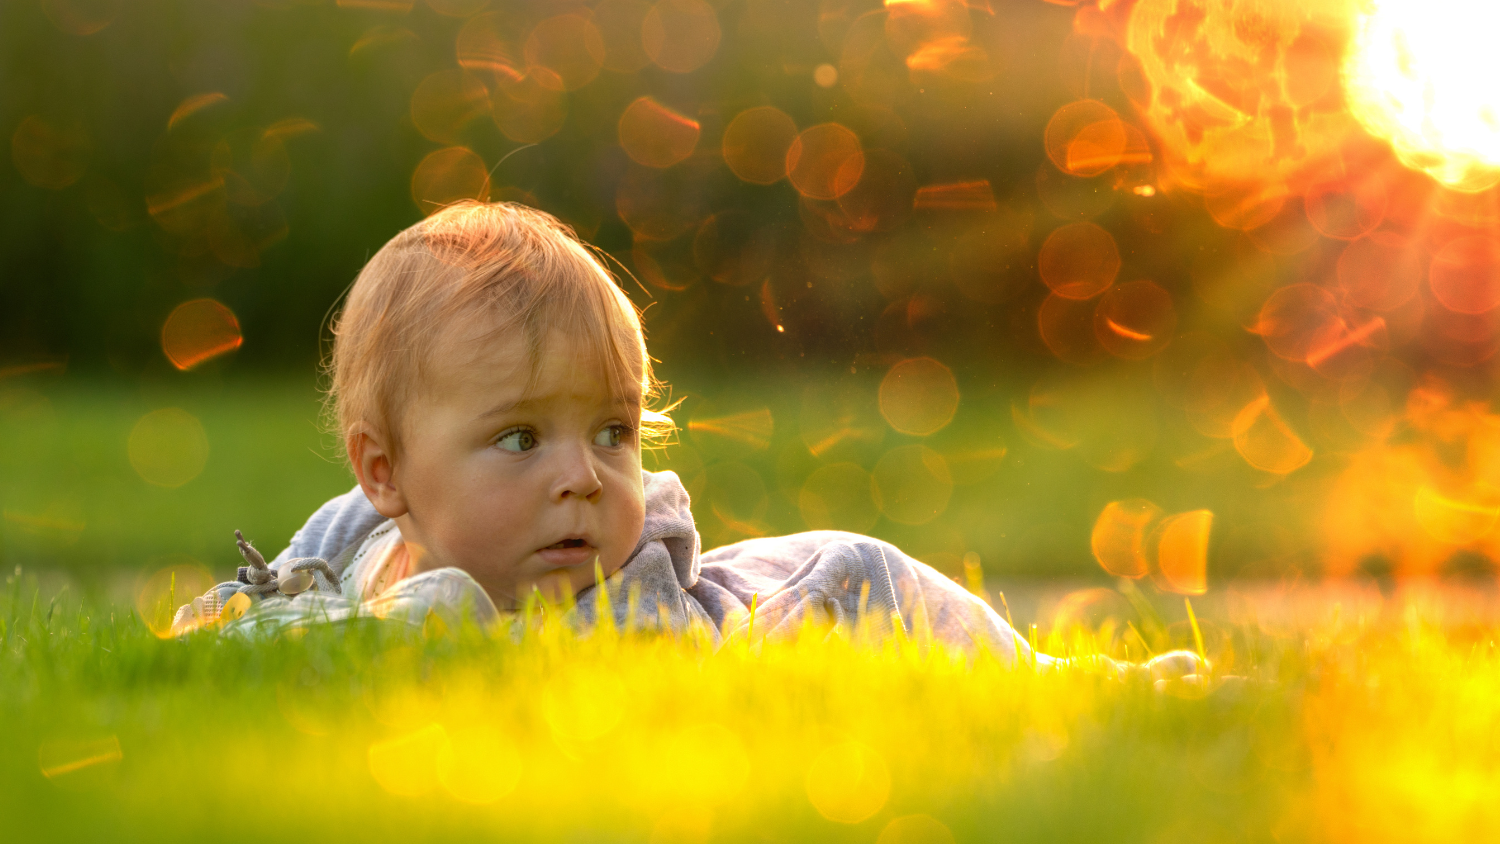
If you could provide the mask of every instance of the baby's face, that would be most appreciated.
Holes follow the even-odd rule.
[[[404,415],[402,452],[391,476],[408,512],[396,518],[405,539],[415,545],[419,570],[456,566],[475,578],[502,609],[516,607],[535,586],[552,598],[573,594],[594,583],[596,559],[606,577],[621,567],[633,550],[644,527],[644,499],[638,434],[642,399],[637,385],[629,395],[612,395],[600,367],[556,329],[541,346],[537,378],[531,381],[531,362],[522,338],[444,344],[419,401]]]

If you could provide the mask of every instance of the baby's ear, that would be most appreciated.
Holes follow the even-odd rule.
[[[349,459],[362,489],[368,499],[379,513],[388,518],[396,518],[406,514],[409,509],[396,480],[393,454],[374,433],[364,429],[352,431],[346,439]]]

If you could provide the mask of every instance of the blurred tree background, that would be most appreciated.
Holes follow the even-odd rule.
[[[1277,174],[1280,193],[1189,169],[1204,121],[1177,140],[1159,109],[1189,107],[1139,46],[1138,27],[1153,25],[1164,56],[1182,30],[1120,2],[1063,6],[1032,0],[659,0],[228,0],[18,0],[0,5],[0,124],[11,141],[10,166],[0,166],[0,434],[0,564],[132,569],[185,555],[220,572],[233,563],[232,529],[277,548],[315,505],[350,486],[333,441],[317,427],[316,375],[330,313],[366,258],[396,232],[463,196],[524,202],[556,214],[616,259],[625,289],[645,311],[649,346],[680,407],[681,442],[646,461],[684,475],[707,546],[761,534],[834,526],[884,536],[956,577],[1153,575],[1162,587],[1194,593],[1221,576],[1279,576],[1484,561],[1496,510],[1467,476],[1390,491],[1396,539],[1369,538],[1382,506],[1354,470],[1401,457],[1388,445],[1412,434],[1403,406],[1422,373],[1441,368],[1446,387],[1425,394],[1434,413],[1484,428],[1489,366],[1476,344],[1399,319],[1433,294],[1380,297],[1339,274],[1394,211],[1370,222],[1356,185],[1351,234],[1282,163],[1316,159],[1314,142],[1248,169]],[[1344,96],[1295,88],[1316,73],[1289,38],[1273,69],[1297,128],[1344,108]],[[1221,87],[1248,84],[1264,68],[1220,61]],[[1206,74],[1212,55],[1177,51],[1173,72]],[[1324,20],[1306,11],[1271,22],[1305,36]],[[1325,26],[1318,40],[1336,60],[1347,32]],[[1202,85],[1249,113],[1276,109]]]

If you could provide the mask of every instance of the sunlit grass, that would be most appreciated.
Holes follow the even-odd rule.
[[[27,576],[10,579],[0,611],[0,815],[17,838],[128,840],[294,838],[430,839],[472,835],[504,839],[672,841],[740,840],[939,841],[934,824],[898,818],[929,815],[961,841],[1258,841],[1487,840],[1500,826],[1491,796],[1500,782],[1492,723],[1500,670],[1490,627],[1451,624],[1443,604],[1396,598],[1350,608],[1311,596],[1310,609],[1263,622],[1206,599],[1198,609],[1210,656],[1247,681],[1227,681],[1205,696],[1158,691],[1147,681],[1114,681],[1084,667],[1039,674],[904,641],[871,648],[838,634],[715,649],[701,641],[602,631],[583,637],[544,623],[519,636],[409,630],[375,623],[316,628],[299,637],[252,643],[202,632],[181,640],[158,640],[128,609],[41,595]],[[1171,634],[1139,617],[1042,631],[1042,643],[1058,653],[1170,646]]]

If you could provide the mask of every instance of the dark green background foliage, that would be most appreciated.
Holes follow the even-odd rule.
[[[1084,369],[1057,361],[1037,334],[1037,310],[1048,290],[1035,275],[1036,248],[1057,225],[1090,217],[1120,243],[1123,280],[1149,278],[1173,294],[1180,330],[1208,331],[1236,350],[1257,344],[1229,310],[1209,310],[1191,295],[1187,267],[1228,272],[1228,236],[1183,197],[1129,190],[1153,174],[1073,179],[1049,165],[1041,137],[1059,106],[1087,95],[1130,113],[1117,81],[1118,47],[1073,36],[1070,9],[1019,0],[970,11],[970,42],[986,52],[993,72],[979,81],[916,73],[882,45],[855,56],[848,44],[878,2],[715,2],[723,37],[713,59],[692,73],[605,71],[567,97],[562,130],[529,147],[505,136],[489,118],[468,121],[457,138],[493,168],[493,197],[524,198],[561,217],[648,282],[622,281],[644,312],[651,351],[677,399],[682,445],[647,463],[677,467],[690,483],[707,545],[745,536],[731,522],[774,533],[804,529],[798,486],[820,462],[850,461],[869,471],[887,449],[919,441],[886,428],[874,403],[879,380],[897,360],[930,355],[953,369],[962,398],[953,424],[923,442],[948,458],[957,486],[941,517],[917,527],[881,519],[867,528],[955,574],[965,553],[976,552],[990,574],[1101,575],[1088,553],[1088,528],[1107,501],[1148,496],[1170,512],[1208,507],[1216,512],[1212,574],[1284,571],[1305,564],[1308,545],[1291,516],[1325,472],[1316,464],[1271,490],[1223,444],[1201,438],[1156,392],[1172,361],[1105,361]],[[277,547],[317,503],[348,487],[333,440],[320,432],[313,384],[330,313],[366,257],[422,214],[412,195],[412,170],[437,144],[411,122],[412,93],[428,74],[456,67],[454,40],[463,21],[421,4],[397,12],[342,7],[332,2],[145,2],[120,5],[110,25],[89,36],[64,34],[33,0],[0,5],[0,128],[9,136],[31,115],[72,132],[87,168],[78,182],[54,191],[29,184],[16,167],[0,165],[0,353],[3,563],[137,566],[178,553],[221,567],[233,564],[230,531],[239,526]],[[779,107],[802,128],[835,121],[856,131],[867,153],[900,162],[893,201],[875,230],[846,237],[819,236],[819,207],[784,181],[766,187],[738,181],[719,155],[723,127],[746,107]],[[269,203],[223,212],[257,248],[228,265],[199,235],[146,206],[163,179],[204,172],[215,145],[294,117],[317,127],[285,138],[291,178]],[[694,256],[695,225],[670,243],[642,243],[616,213],[620,187],[633,178],[664,180],[697,220],[730,213],[772,250],[763,275],[744,287],[712,281]],[[178,405],[202,419],[212,449],[205,473],[178,490],[150,487],[129,469],[124,442],[141,413]],[[239,318],[245,342],[238,352],[181,374],[161,354],[160,327],[175,305],[204,296],[224,302]],[[646,95],[701,124],[696,154],[665,172],[647,171],[621,150],[617,126],[625,106]],[[1059,426],[1084,446],[1059,451],[1014,425],[1039,393],[1073,396]],[[842,395],[866,430],[829,454],[809,454],[807,424]],[[691,420],[765,410],[774,422],[768,441],[744,445],[691,430]],[[916,187],[983,181],[997,200],[993,210],[914,207]],[[586,7],[566,2],[497,2],[517,54],[536,22]],[[1100,471],[1091,447],[1146,450],[1126,471]],[[167,125],[189,97],[218,92],[223,98]],[[823,63],[840,69],[832,88],[813,81]],[[641,253],[663,268],[657,278],[640,269]]]

